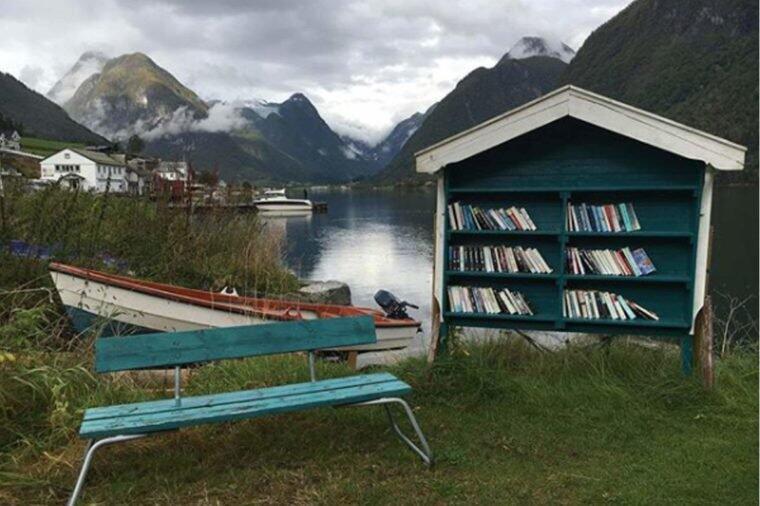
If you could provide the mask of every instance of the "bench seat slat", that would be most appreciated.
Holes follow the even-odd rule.
[[[271,390],[282,387],[277,387],[216,395],[217,402],[210,405],[201,404],[193,408],[185,409],[181,406],[173,410],[162,410],[151,412],[138,412],[134,414],[120,414],[107,418],[97,418],[96,410],[90,415],[89,410],[80,429],[80,438],[98,438],[114,435],[147,433],[209,423],[230,421],[319,407],[366,401],[381,397],[406,395],[411,392],[412,387],[390,375],[387,380],[364,382],[338,388],[321,388],[333,384],[337,380],[329,380],[287,386],[292,387],[307,385],[314,389],[277,396],[261,396],[262,390]],[[225,402],[224,396],[233,396],[237,399],[233,402]],[[192,402],[193,398],[182,398],[182,403]],[[359,377],[372,379],[373,374]],[[87,416],[96,416],[90,421]]]
[[[248,390],[186,397],[182,398],[181,406],[177,406],[175,399],[171,398],[166,398],[158,400],[90,408],[86,410],[84,417],[84,423],[102,419],[134,415],[140,415],[222,405],[251,400],[283,397],[291,395],[303,394],[363,385],[393,381],[397,381],[396,377],[388,373],[373,373],[375,374],[357,375],[312,382],[282,385]]]

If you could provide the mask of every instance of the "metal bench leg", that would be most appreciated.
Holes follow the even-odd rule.
[[[432,452],[411,408],[405,400],[401,398],[382,398],[357,404],[355,405],[383,405],[388,416],[390,424],[397,436],[419,456],[427,466],[432,466],[434,462]],[[389,405],[393,403],[400,404],[404,409],[409,420],[420,442],[421,448],[418,446],[404,434],[394,418]]]
[[[74,506],[83,487],[86,476],[90,466],[93,455],[98,448],[111,444],[118,443],[143,437],[146,435],[140,434],[135,435],[123,435],[106,438],[99,440],[90,440],[86,450],[83,463],[74,489],[66,506]]]

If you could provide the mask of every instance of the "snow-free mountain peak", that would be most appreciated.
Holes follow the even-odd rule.
[[[522,59],[537,56],[545,56],[557,58],[568,64],[575,55],[575,51],[564,43],[558,40],[553,40],[546,38],[534,36],[525,36],[512,46],[506,56],[512,59]]]
[[[83,82],[95,74],[101,72],[104,66],[109,59],[107,55],[99,51],[87,51],[81,55],[74,65],[62,76],[46,94],[49,99],[60,105],[62,105],[71,98]]]

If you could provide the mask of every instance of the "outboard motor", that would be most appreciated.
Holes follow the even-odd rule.
[[[395,295],[388,291],[384,290],[378,290],[374,296],[374,300],[383,310],[389,318],[396,319],[403,319],[410,318],[406,311],[407,306],[414,309],[419,309],[419,307],[405,301],[400,301]]]

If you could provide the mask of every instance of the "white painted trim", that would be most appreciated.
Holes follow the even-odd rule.
[[[599,127],[689,159],[700,160],[719,170],[742,170],[744,166],[746,147],[654,114],[588,91],[583,89],[568,85],[437,143],[416,153],[417,173],[435,173],[446,165],[466,159],[566,116],[573,117]]]
[[[442,306],[443,300],[443,276],[446,263],[446,253],[444,249],[445,223],[445,214],[447,211],[443,172],[440,172],[437,178],[436,208],[434,217],[435,245],[434,249],[436,258],[434,260],[433,284],[432,295],[433,298],[431,307],[435,307],[435,299],[437,299],[440,310],[439,315],[441,322],[443,313],[447,309]]]
[[[708,269],[710,233],[714,175],[714,172],[709,166],[706,167],[700,208],[700,215],[698,231],[697,255],[695,265],[694,295],[693,304],[692,324],[690,333],[694,332],[694,324],[697,314],[703,305],[706,292],[707,273]]]

